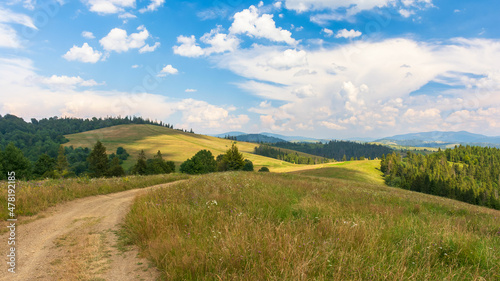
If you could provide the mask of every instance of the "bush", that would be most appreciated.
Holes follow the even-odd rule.
[[[254,167],[252,162],[250,160],[246,159],[244,161],[244,165],[242,170],[245,171],[254,171]]]
[[[261,167],[258,171],[259,172],[270,172],[269,168],[265,167]]]
[[[210,151],[206,150],[202,150],[197,153],[191,158],[182,163],[179,170],[183,173],[192,174],[203,174],[215,172],[217,168],[217,163],[214,157]]]

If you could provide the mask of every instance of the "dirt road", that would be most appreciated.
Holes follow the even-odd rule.
[[[117,193],[83,198],[59,205],[41,214],[41,218],[29,223],[17,226],[16,233],[16,274],[7,271],[6,258],[8,249],[7,240],[9,233],[5,233],[0,236],[0,247],[2,255],[2,271],[0,275],[0,280],[112,280],[155,280],[159,275],[155,268],[148,265],[148,261],[139,257],[137,249],[131,247],[125,251],[117,246],[118,239],[116,233],[135,196],[150,189],[169,186],[176,183],[171,183],[154,186],[144,189],[138,189]]]

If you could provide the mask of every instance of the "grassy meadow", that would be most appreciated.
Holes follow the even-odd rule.
[[[188,176],[183,174],[167,174],[165,175],[141,176],[130,176],[119,178],[100,178],[96,179],[82,178],[58,179],[51,179],[39,181],[20,181],[16,182],[16,207],[15,214],[19,216],[32,216],[56,204],[80,198],[89,196],[113,193],[133,189],[146,187],[159,184],[166,183],[188,178]],[[0,189],[0,204],[7,207],[7,188]],[[8,219],[8,212],[7,208],[0,208],[0,218],[4,219]],[[6,183],[1,185],[6,186]]]
[[[214,156],[224,153],[230,148],[233,141],[209,136],[193,134],[158,126],[150,125],[121,125],[75,134],[64,136],[71,141],[64,146],[83,147],[93,148],[97,140],[101,141],[107,149],[108,153],[115,152],[117,148],[121,146],[126,149],[131,156],[123,163],[126,170],[134,165],[140,150],[144,150],[148,158],[152,158],[156,154],[159,149],[162,152],[164,159],[175,162],[177,167],[183,162],[190,158],[199,151],[205,149],[211,151]],[[297,165],[283,161],[253,154],[254,149],[257,144],[244,142],[237,142],[238,149],[243,153],[244,157],[252,161],[256,169],[264,166],[268,167],[271,171],[286,171],[291,168],[297,167],[299,168],[307,165]],[[305,153],[297,152],[300,155],[308,157],[317,157]],[[282,149],[285,152],[290,150]]]
[[[211,174],[194,178],[170,187],[152,191],[136,199],[126,219],[122,235],[127,242],[138,244],[142,251],[160,270],[164,280],[500,280],[500,212],[447,199],[389,187],[381,184],[373,161],[359,161],[344,164],[334,168],[311,170],[296,174],[233,172]]]

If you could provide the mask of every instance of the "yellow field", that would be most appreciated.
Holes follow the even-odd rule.
[[[98,139],[101,141],[107,149],[108,154],[114,152],[120,146],[125,148],[130,155],[129,159],[123,164],[126,169],[131,167],[135,162],[138,154],[140,150],[144,150],[148,158],[152,158],[160,149],[164,159],[175,162],[177,166],[192,156],[199,151],[205,149],[211,151],[214,156],[224,153],[229,149],[233,141],[214,137],[183,132],[176,130],[158,126],[150,125],[121,125],[75,134],[64,136],[71,141],[63,145],[67,146],[80,147],[87,147],[92,148]],[[285,172],[307,168],[322,167],[332,164],[308,165],[297,165],[283,161],[253,154],[254,149],[258,144],[243,142],[237,142],[237,146],[246,158],[253,162],[256,170],[263,166],[267,167],[273,172]],[[300,156],[315,157],[307,154],[298,152]]]

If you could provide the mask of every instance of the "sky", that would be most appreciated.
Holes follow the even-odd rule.
[[[220,0],[206,1],[132,0],[6,0],[0,3],[0,115],[13,114],[28,120],[55,116],[84,118],[114,116],[139,116],[172,124],[177,128],[192,129],[197,133],[214,134],[235,131],[254,133],[264,132],[332,139],[363,137],[375,138],[413,132],[436,131],[466,131],[488,135],[500,135],[500,3],[496,0],[293,0],[271,1]]]

